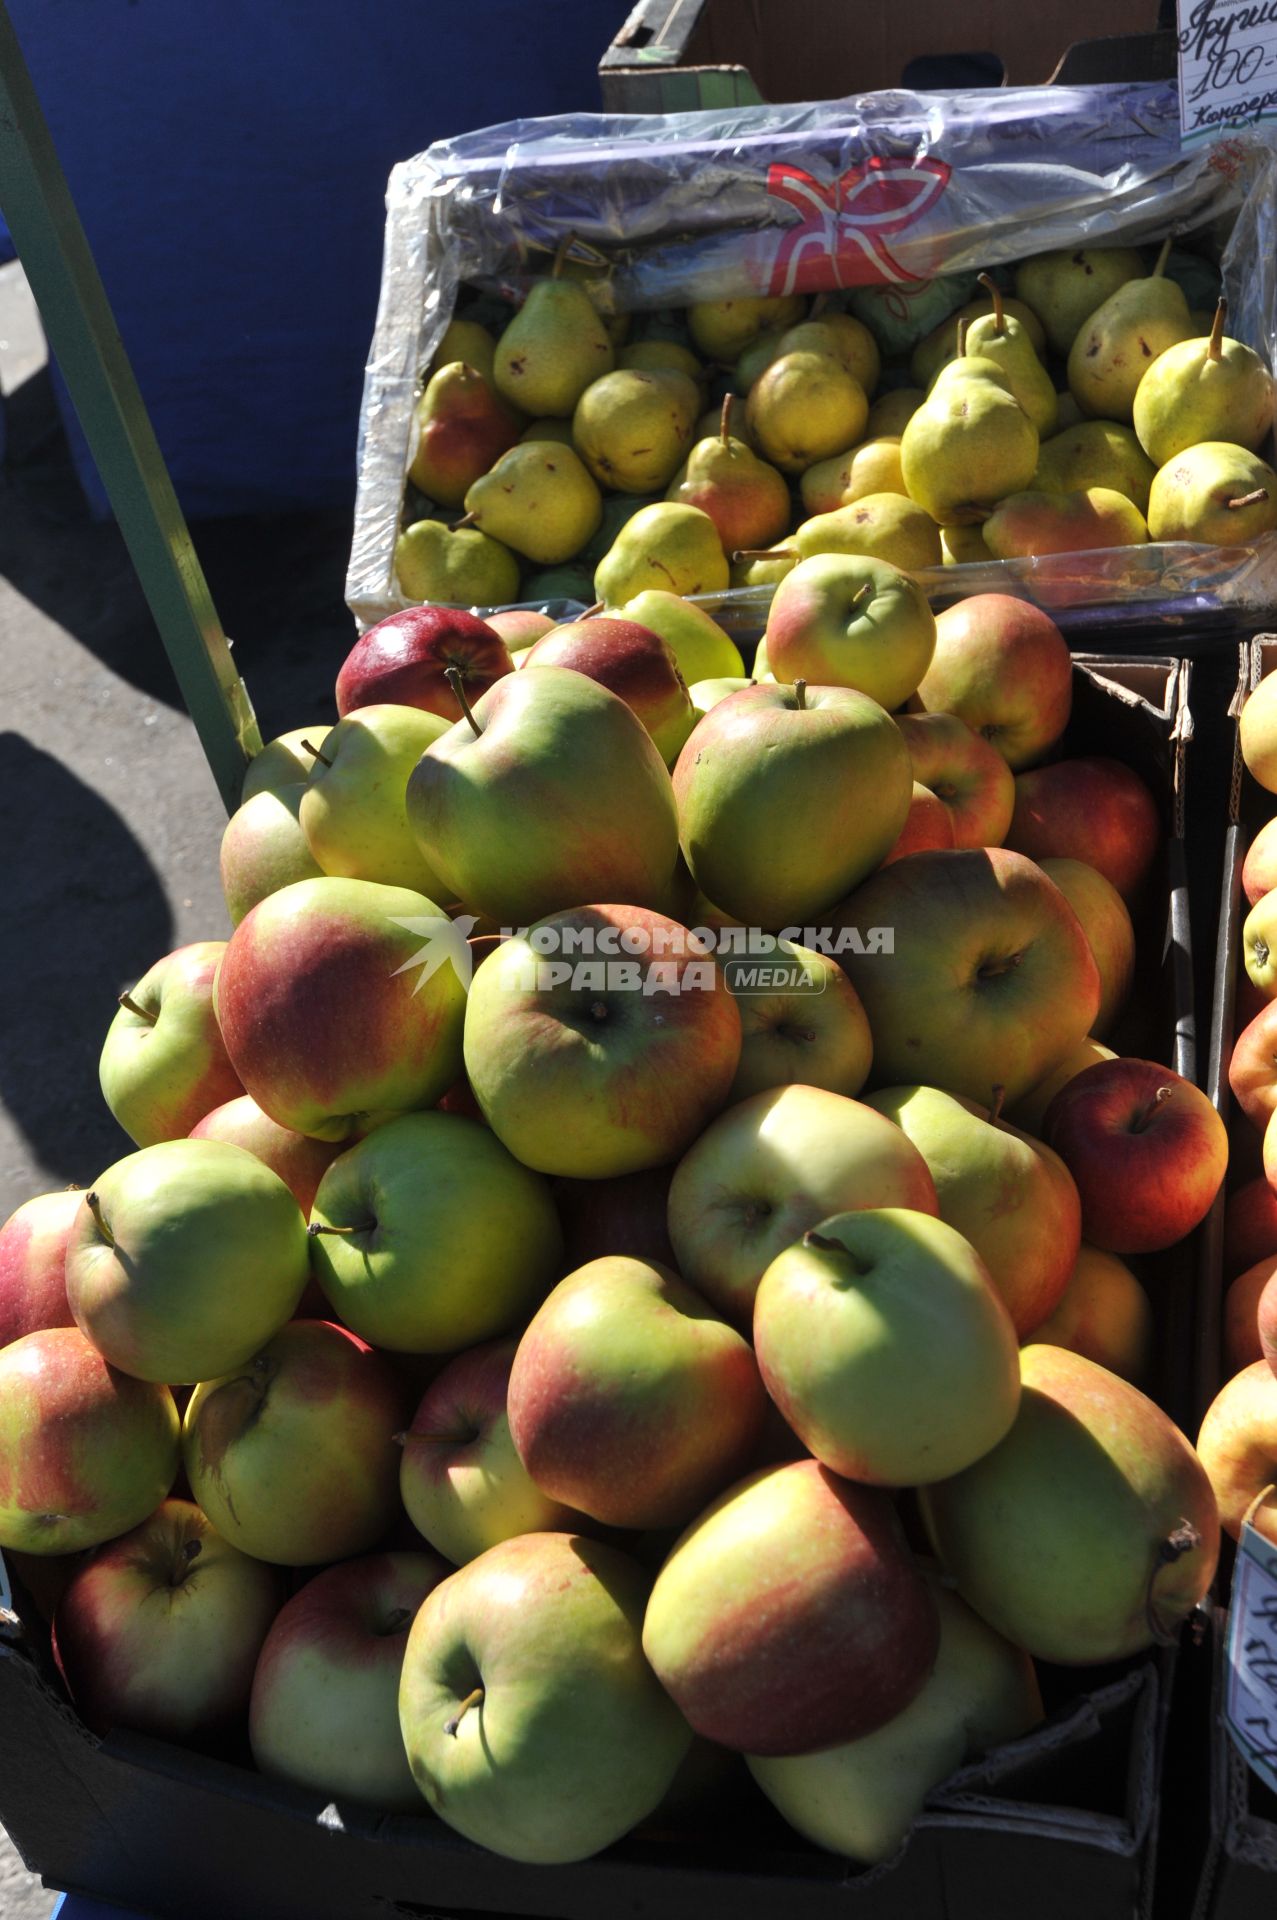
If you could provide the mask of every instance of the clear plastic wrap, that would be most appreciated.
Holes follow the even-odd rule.
[[[1163,82],[1076,88],[1000,89],[959,94],[887,92],[822,103],[644,117],[576,116],[508,123],[437,144],[391,173],[379,313],[366,372],[358,453],[358,495],[346,599],[362,625],[407,605],[394,580],[394,557],[421,375],[448,323],[462,282],[514,295],[546,271],[559,242],[572,233],[598,256],[589,289],[603,310],[657,309],[725,296],[882,287],[908,291],[942,273],[970,272],[1059,247],[1187,234],[1218,223],[1230,232],[1221,262],[1232,333],[1273,360],[1277,354],[1277,155],[1264,128],[1183,150],[1175,85]],[[1041,585],[1083,601],[1148,593],[1150,581],[1169,573],[1184,593],[1199,555],[1204,583],[1221,571],[1212,549],[1126,549],[1120,567],[1073,555]],[[1043,561],[946,569],[956,591],[1042,574]],[[1272,571],[1253,551],[1222,563],[1234,591]]]

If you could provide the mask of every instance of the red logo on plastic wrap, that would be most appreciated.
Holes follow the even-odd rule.
[[[767,192],[795,208],[802,218],[781,235],[768,290],[774,295],[813,290],[829,284],[830,270],[835,287],[879,282],[902,283],[923,279],[902,266],[889,250],[886,239],[910,227],[926,213],[945,190],[952,169],[942,161],[926,159],[887,159],[874,157],[826,183],[799,167],[778,162],[768,169]]]

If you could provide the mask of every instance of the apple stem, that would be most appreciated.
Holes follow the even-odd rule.
[[[1222,356],[1223,327],[1227,317],[1228,305],[1227,298],[1221,295],[1217,303],[1208,344],[1208,359],[1218,362]]]
[[[1151,277],[1161,277],[1164,273],[1172,244],[1172,239],[1169,235],[1163,243],[1154,266]]]
[[[993,1097],[989,1113],[989,1123],[997,1123],[1001,1115],[1005,1099],[1005,1085],[1001,1083],[994,1083],[992,1090]]]
[[[1151,1101],[1136,1117],[1130,1129],[1131,1133],[1143,1133],[1160,1108],[1174,1095],[1174,1087],[1167,1085],[1158,1088]]]
[[[820,1250],[842,1254],[846,1254],[847,1250],[840,1241],[828,1236],[823,1235],[813,1229],[805,1232],[803,1236],[803,1245]]]
[[[172,1588],[178,1588],[183,1584],[191,1566],[202,1552],[202,1542],[198,1539],[189,1539],[183,1545],[179,1554],[178,1561],[169,1583]]]
[[[154,1025],[156,1017],[145,1010],[126,992],[119,996],[119,1005],[130,1012],[146,1021],[150,1025]]]
[[[443,674],[461,707],[464,716],[476,737],[481,737],[483,730],[477,722],[464,690],[463,676],[459,668],[449,666]]]
[[[1267,499],[1266,490],[1262,487],[1258,487],[1245,495],[1228,500],[1225,504],[1229,510],[1235,510],[1256,504]]]
[[[392,1637],[400,1633],[403,1629],[414,1617],[412,1608],[401,1607],[393,1610],[386,1618],[380,1630],[381,1637]]]
[[[307,739],[303,739],[300,743],[302,748],[327,767],[333,766],[332,760],[322,753],[320,749]]]
[[[799,558],[798,550],[790,547],[774,547],[766,549],[742,549],[734,550],[731,557],[734,563],[739,563],[756,560]]]
[[[735,396],[729,391],[724,398],[721,411],[720,422],[720,438],[723,445],[727,446],[730,436],[730,419],[732,406]]]
[[[475,513],[472,511],[467,513],[450,526],[449,531],[455,532],[467,528],[475,523]]]
[[[319,1222],[311,1222],[306,1229],[310,1237],[326,1234],[352,1236],[371,1231],[373,1223],[367,1223],[360,1225],[331,1225]]]
[[[995,321],[995,331],[1000,335],[1005,333],[1004,311],[1001,292],[996,283],[988,273],[981,273],[978,277],[979,282],[989,294],[992,302]]]
[[[483,1702],[485,1689],[479,1685],[461,1702],[455,1714],[444,1723],[444,1732],[455,1738],[462,1720],[468,1711]]]
[[[806,710],[806,700],[807,682],[800,678],[794,684],[794,691],[798,710]]]
[[[1163,1567],[1173,1564],[1186,1553],[1201,1545],[1201,1535],[1188,1519],[1182,1517],[1177,1525],[1159,1545],[1149,1577],[1145,1608],[1146,1621],[1153,1637],[1159,1644],[1170,1645],[1176,1642],[1177,1634],[1166,1630],[1158,1615],[1155,1590],[1157,1575]]]
[[[848,607],[848,612],[853,613],[865,598],[872,595],[874,591],[874,584],[871,580],[863,583],[856,591]]]
[[[114,1247],[116,1243],[112,1234],[103,1217],[100,1200],[96,1191],[90,1191],[85,1195],[86,1203],[89,1207],[99,1231],[108,1246]]]

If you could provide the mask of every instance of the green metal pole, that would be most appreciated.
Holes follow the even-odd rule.
[[[246,763],[262,744],[250,699],[234,663],[78,216],[7,9],[0,0],[0,203],[66,383],[192,720],[228,812],[236,808]]]

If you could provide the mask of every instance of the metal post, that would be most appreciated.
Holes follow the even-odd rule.
[[[186,704],[228,812],[237,806],[246,762],[262,745],[250,699],[234,663],[85,236],[6,6],[0,1],[0,203],[50,340]]]

